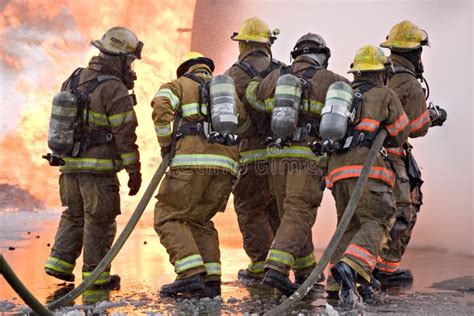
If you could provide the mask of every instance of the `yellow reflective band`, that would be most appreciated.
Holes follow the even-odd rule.
[[[251,120],[248,118],[243,124],[236,129],[235,133],[238,134],[242,134],[244,133],[250,128],[251,124]]]
[[[285,147],[280,149],[273,147],[267,149],[267,158],[303,158],[312,160],[316,161],[320,161],[325,155],[321,156],[317,156],[313,153],[309,147],[303,146],[293,146],[289,147]]]
[[[267,150],[265,147],[264,149],[260,149],[240,152],[241,159],[240,160],[240,164],[246,164],[251,163],[257,161],[266,160],[268,157]]]
[[[45,264],[44,268],[46,268],[59,272],[67,274],[72,274],[72,273],[74,269],[75,265],[59,259],[49,256]]]
[[[321,102],[316,100],[310,100],[310,107],[309,111],[314,114],[319,114],[320,116],[323,106],[325,105]]]
[[[201,109],[202,113],[199,112],[199,104],[197,103],[190,103],[188,104],[184,104],[181,106],[183,117],[188,117],[194,115],[207,115],[207,104],[202,104]]]
[[[202,154],[178,154],[172,159],[171,163],[171,167],[217,167],[222,168],[230,172],[235,175],[238,173],[239,164],[230,158],[222,155]]]
[[[301,96],[301,89],[302,88],[289,85],[277,85],[275,89],[275,96],[278,95],[285,96],[283,95],[294,97]]]
[[[99,289],[85,290],[82,295],[84,303],[88,304],[92,304],[109,300],[109,290],[101,288],[97,288]]]
[[[158,97],[162,97],[167,98],[170,102],[173,110],[175,110],[176,109],[180,102],[179,98],[172,92],[172,90],[166,88],[164,89],[160,89],[155,96],[155,98]]]
[[[262,101],[258,99],[257,94],[258,89],[260,84],[260,82],[256,81],[251,81],[248,86],[246,90],[245,94],[247,101],[251,107],[258,111],[263,112],[265,112],[265,105]]]
[[[204,266],[204,263],[202,259],[201,255],[197,254],[185,257],[176,261],[175,266],[175,271],[176,273],[180,273],[186,270],[188,270],[192,268],[200,266]]]
[[[256,273],[263,273],[264,271],[264,261],[256,261],[258,262],[254,262],[250,263],[247,269],[249,272]]]
[[[272,112],[273,108],[274,108],[275,100],[274,98],[269,98],[265,100],[265,111],[268,112]]]
[[[77,108],[75,107],[64,107],[58,106],[53,104],[52,107],[51,113],[54,115],[60,116],[75,117],[77,112]]]
[[[219,263],[205,263],[204,266],[205,264],[206,271],[208,275],[221,275],[221,264]]]
[[[157,137],[161,137],[170,136],[172,133],[171,124],[169,123],[161,125],[155,125],[155,130]]]
[[[294,256],[290,253],[274,249],[270,249],[269,253],[268,253],[266,261],[272,261],[284,264],[290,267],[292,267],[294,263]]]
[[[295,262],[292,268],[295,270],[300,270],[308,268],[316,264],[316,261],[313,253],[310,254],[304,257],[297,258],[296,257]]]
[[[112,128],[120,126],[124,124],[137,121],[136,118],[134,110],[118,114],[111,116],[108,117],[108,120]]]
[[[108,126],[109,124],[107,117],[105,114],[100,113],[92,111],[89,111],[89,123],[101,126]],[[87,111],[84,111],[83,114],[83,118],[85,122],[87,119]]]
[[[110,272],[102,272],[99,276],[94,282],[93,284],[98,285],[102,285],[108,283],[110,280]],[[90,276],[92,272],[82,272],[82,276],[84,280],[85,279]]]
[[[125,166],[135,164],[137,163],[139,159],[139,155],[137,151],[134,151],[134,152],[123,154],[120,155],[122,161],[122,165]]]
[[[352,99],[352,94],[344,90],[340,90],[339,89],[335,90],[329,90],[326,95],[326,101],[330,99],[336,99],[344,101],[350,104]]]
[[[123,167],[121,161],[115,161],[115,165],[113,160],[109,159],[84,158],[69,158],[65,157],[67,158],[63,158],[66,164],[60,167],[60,171],[77,170],[85,170],[106,171],[119,170]]]

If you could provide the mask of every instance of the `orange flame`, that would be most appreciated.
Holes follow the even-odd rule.
[[[49,151],[46,142],[52,96],[58,92],[61,84],[76,67],[86,66],[88,61],[98,51],[88,46],[90,40],[100,38],[105,31],[113,26],[120,25],[132,29],[144,43],[143,59],[135,62],[135,70],[138,75],[135,92],[138,98],[138,104],[135,108],[139,123],[137,132],[142,160],[142,171],[145,183],[159,163],[159,151],[151,118],[150,101],[160,85],[174,78],[174,74],[180,58],[191,48],[191,33],[176,30],[192,27],[196,0],[147,2],[125,0],[108,3],[103,1],[25,1],[8,1],[0,14],[0,37],[2,44],[0,51],[0,67],[9,80],[2,81],[2,89],[11,95],[10,104],[4,101],[0,110],[3,125],[10,127],[10,131],[0,137],[0,181],[16,185],[28,191],[35,197],[46,202],[50,207],[59,205],[57,180],[58,170],[48,166],[46,161],[41,159],[41,155]],[[15,114],[21,118],[14,125]]]

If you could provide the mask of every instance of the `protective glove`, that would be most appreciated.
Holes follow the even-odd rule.
[[[167,154],[171,152],[171,146],[167,146],[165,147],[161,147],[161,157],[164,158]]]
[[[444,122],[445,122],[447,118],[447,114],[446,110],[443,109],[438,106],[434,106],[428,109],[430,118],[432,123],[431,125],[434,126],[442,126]]]
[[[133,196],[137,194],[141,186],[142,179],[141,177],[141,173],[139,172],[132,172],[134,173],[129,173],[129,177],[128,186],[130,190],[129,191],[129,196]]]

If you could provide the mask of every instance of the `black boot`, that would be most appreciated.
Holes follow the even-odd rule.
[[[412,271],[408,269],[399,269],[393,273],[389,273],[383,272],[377,269],[375,269],[373,273],[374,277],[385,287],[404,287],[411,286],[414,279]]]
[[[221,295],[221,282],[219,281],[209,281],[204,283],[204,287],[201,294],[201,297],[206,297],[213,298]]]
[[[176,279],[173,283],[167,284],[162,286],[160,290],[160,296],[165,297],[171,297],[175,296],[179,294],[192,294],[190,295],[199,294],[202,292],[203,288],[202,276],[199,274],[185,278],[181,279]]]
[[[276,270],[270,269],[269,268],[263,279],[263,283],[267,285],[278,289],[284,293],[287,294],[292,294],[296,289],[295,285],[290,281],[289,276]]]
[[[59,272],[58,271],[47,268],[45,268],[45,272],[49,275],[59,279],[62,280],[69,282],[74,282],[75,278],[74,274],[70,274]]]
[[[377,292],[381,290],[381,284],[373,275],[371,281],[369,285],[361,285],[358,289],[360,294],[364,300],[369,299]]]
[[[295,288],[299,288],[306,280],[309,276],[311,274],[307,274],[303,275],[295,276]],[[324,273],[321,273],[318,277],[316,284],[312,287],[312,290],[318,290],[318,288],[320,289],[325,286],[317,283],[320,283],[326,280]]]
[[[331,268],[331,272],[336,281],[340,284],[339,299],[340,303],[354,306],[358,302],[359,294],[356,287],[356,273],[350,266],[343,262],[339,262]]]
[[[120,285],[121,279],[119,275],[113,274],[115,275],[110,275],[109,281],[107,283],[98,285],[93,285],[97,288],[105,289],[110,290],[116,290],[120,289]]]
[[[238,278],[243,281],[260,281],[264,278],[265,274],[266,273],[257,273],[251,272],[247,269],[242,269],[238,271]]]

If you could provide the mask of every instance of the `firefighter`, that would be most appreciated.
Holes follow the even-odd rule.
[[[410,21],[403,21],[392,27],[386,41],[379,45],[390,49],[391,53],[390,57],[394,65],[394,70],[388,81],[388,87],[395,90],[410,121],[411,131],[409,137],[413,138],[425,136],[430,126],[442,125],[446,118],[446,111],[438,107],[429,109],[426,102],[427,96],[420,82],[425,82],[423,75],[423,64],[421,59],[422,47],[428,45],[428,34]],[[399,269],[400,261],[407,247],[417,218],[417,213],[422,205],[420,188],[422,181],[409,172],[408,166],[411,161],[406,154],[413,149],[408,142],[399,147],[386,149],[393,164],[397,175],[394,191],[397,209],[395,223],[391,231],[387,249],[378,258],[374,275],[384,286],[397,285],[413,282],[413,273],[408,269]]]
[[[238,33],[234,33],[231,39],[239,42],[239,53],[238,61],[231,66],[225,73],[234,79],[237,94],[244,104],[250,117],[253,128],[248,138],[241,140],[240,145],[240,168],[238,177],[233,189],[234,203],[239,225],[243,238],[243,248],[252,261],[247,268],[239,270],[238,277],[244,280],[261,280],[264,275],[264,262],[279,224],[278,211],[275,198],[270,189],[267,175],[268,165],[266,154],[265,138],[270,128],[269,120],[261,120],[260,113],[251,108],[244,96],[246,87],[253,77],[264,77],[274,69],[281,67],[282,63],[272,59],[271,46],[276,38],[278,30],[271,31],[267,24],[257,17],[252,17],[243,21]]]
[[[266,272],[263,282],[286,293],[295,291],[295,285],[289,279],[289,270],[294,269],[296,283],[301,285],[316,265],[311,231],[316,219],[316,213],[323,196],[321,187],[326,160],[314,154],[308,144],[318,139],[317,129],[325,96],[329,85],[337,81],[347,81],[347,79],[327,70],[330,51],[322,37],[316,34],[309,33],[298,39],[291,54],[294,60],[291,66],[275,70],[264,79],[255,79],[249,85],[246,91],[246,99],[254,109],[263,113],[275,113],[279,79],[291,74],[290,80],[303,83],[301,88],[282,85],[283,95],[286,95],[285,89],[289,88],[299,101],[296,109],[300,117],[292,123],[296,127],[289,138],[282,143],[271,134],[265,136],[272,138],[272,147],[267,150],[269,162],[269,181],[276,197],[281,222],[265,261]],[[277,128],[281,120],[285,121],[288,115],[271,115],[273,133]],[[322,275],[320,281],[324,280]]]
[[[388,66],[390,62],[380,49],[370,45],[365,45],[357,52],[349,72],[354,74],[354,80],[352,86],[358,96],[354,104],[356,112],[354,122],[355,126],[349,133],[352,140],[347,148],[343,151],[337,151],[330,154],[328,164],[328,174],[326,178],[326,186],[331,190],[336,202],[338,222],[341,219],[359,176],[373,140],[379,129],[384,128],[388,131],[388,136],[384,143],[386,147],[398,147],[406,141],[410,128],[409,121],[397,96],[393,91],[385,86],[388,75]],[[354,303],[354,295],[359,295],[356,286],[356,282],[366,286],[373,283],[372,271],[375,267],[381,246],[387,241],[389,231],[393,224],[395,211],[395,202],[392,191],[396,176],[382,150],[378,156],[369,174],[369,179],[349,225],[340,242],[331,260],[331,274],[340,286],[339,299],[344,303]]]
[[[131,66],[134,60],[141,58],[142,43],[133,32],[123,27],[113,27],[104,34],[101,39],[90,43],[101,51],[98,56],[92,57],[87,68],[78,68],[62,85],[61,91],[81,91],[91,100],[81,114],[86,119],[75,130],[74,138],[81,141],[77,151],[63,157],[64,164],[60,168],[61,174],[59,180],[61,203],[68,208],[63,211],[51,253],[44,267],[47,274],[66,281],[75,281],[73,272],[77,258],[83,249],[83,260],[82,277],[86,278],[111,248],[116,232],[116,216],[120,214],[120,199],[117,172],[124,168],[129,174],[129,195],[136,195],[141,185],[140,161],[135,130],[138,124],[134,109],[135,95],[129,95],[128,90],[133,89],[136,76]],[[111,277],[109,268],[99,276],[94,285],[104,285],[112,282],[117,283],[118,276]]]
[[[152,116],[162,155],[170,153],[173,140],[177,140],[176,151],[170,165],[170,169],[160,187],[155,208],[154,227],[169,255],[177,276],[175,282],[163,286],[160,291],[161,296],[175,296],[179,294],[198,294],[212,297],[220,295],[221,268],[218,235],[212,220],[216,213],[224,211],[232,188],[232,182],[238,171],[239,165],[238,147],[234,146],[208,142],[207,132],[209,104],[206,94],[207,83],[211,81],[214,65],[212,60],[196,52],[189,52],[177,70],[177,79],[161,86],[151,103],[153,110]],[[250,126],[242,103],[238,103],[238,119],[242,133]]]

